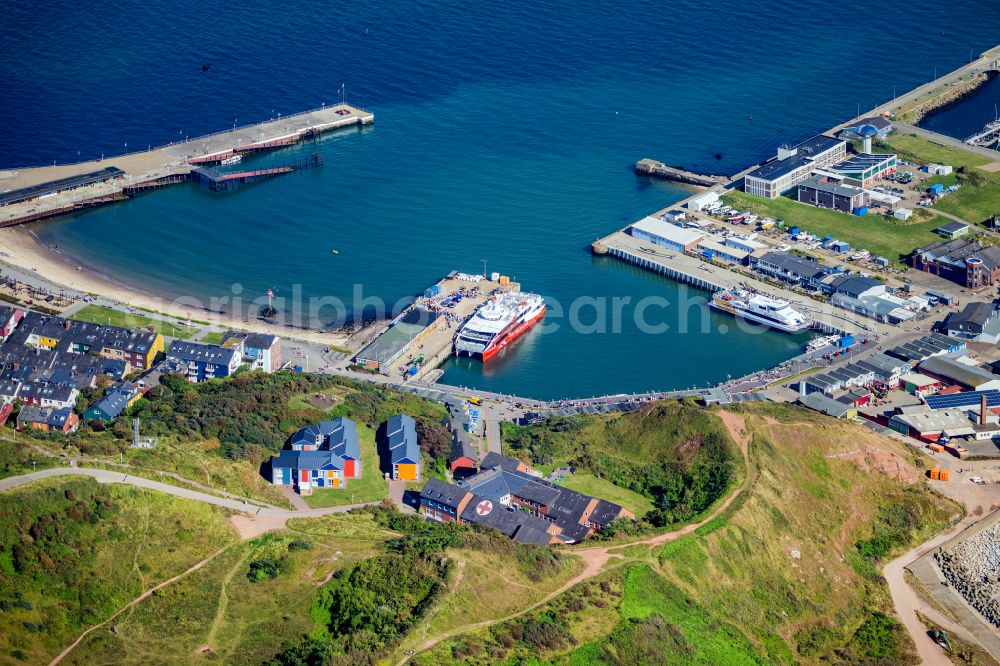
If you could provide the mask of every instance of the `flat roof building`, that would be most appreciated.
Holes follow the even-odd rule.
[[[854,209],[868,206],[870,202],[870,196],[865,190],[835,182],[823,177],[814,177],[805,180],[798,185],[797,199],[800,203],[804,203],[818,207],[835,210],[846,213],[851,213]]]
[[[773,199],[790,189],[809,177],[813,170],[824,168],[844,159],[847,154],[845,141],[822,135],[817,135],[793,147],[780,147],[776,158],[751,172],[744,178],[744,189],[747,193]]]
[[[630,235],[638,239],[680,252],[693,252],[704,238],[702,234],[692,230],[676,226],[656,218],[648,216],[632,224],[629,228]]]

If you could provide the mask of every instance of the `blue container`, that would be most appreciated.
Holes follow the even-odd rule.
[[[789,234],[794,235],[798,234],[800,232],[800,228],[796,226],[795,227],[791,227],[788,231]]]
[[[710,249],[704,249],[702,252],[702,256],[706,259],[711,260],[714,258],[714,251]]]
[[[853,210],[853,214],[857,216],[866,216],[869,211],[869,207],[858,207]]]
[[[440,286],[435,284],[429,288],[424,291],[424,296],[429,298],[437,295],[441,292]]]
[[[855,341],[852,335],[843,335],[838,342],[838,344],[842,349],[846,349],[853,345]]]
[[[929,191],[932,195],[937,196],[941,196],[944,190],[943,184],[937,183],[929,187]]]
[[[417,366],[411,366],[409,369],[409,375],[414,376],[417,374],[418,370]]]
[[[298,373],[299,373],[303,372],[303,368],[304,367],[296,365],[298,366],[294,366],[294,371]]]

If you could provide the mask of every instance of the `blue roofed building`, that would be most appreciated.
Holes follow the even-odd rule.
[[[241,350],[214,345],[180,341],[174,341],[170,346],[166,355],[169,371],[184,375],[190,382],[200,382],[215,378],[225,377],[234,373],[240,366],[242,362]]]
[[[136,403],[143,395],[137,384],[129,383],[122,383],[108,389],[104,397],[89,408],[84,414],[84,421],[98,420],[106,422],[111,422]]]
[[[414,419],[409,416],[400,414],[389,418],[385,424],[385,448],[388,458],[387,470],[393,480],[418,481],[422,478],[422,461]]]
[[[356,425],[352,420],[342,417],[309,425],[293,434],[289,441],[290,448],[271,458],[271,480],[274,485],[292,485],[302,494],[310,494],[314,488],[343,488],[349,479],[362,478],[362,460]]]

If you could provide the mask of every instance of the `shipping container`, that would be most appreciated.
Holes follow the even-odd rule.
[[[942,481],[948,481],[949,479],[949,474],[948,470],[944,470],[942,469],[939,473],[939,480]]]
[[[853,209],[853,214],[857,216],[863,216],[867,215],[869,211],[869,207],[858,207]]]
[[[849,347],[854,344],[855,340],[852,335],[848,335],[843,336],[839,339],[838,344],[840,347],[845,349]]]
[[[928,445],[928,447],[931,451],[937,452],[939,453],[944,451],[944,447],[943,446],[939,444],[932,443]]]
[[[500,276],[499,281],[500,285],[508,285],[510,282],[510,278],[507,276]]]
[[[940,473],[940,469],[936,467],[935,467],[930,470],[930,479],[933,480],[939,480]]]
[[[796,226],[792,227],[788,230],[788,234],[794,235],[798,234],[800,232],[800,228]]]

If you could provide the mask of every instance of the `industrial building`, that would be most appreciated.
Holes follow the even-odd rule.
[[[939,235],[947,239],[954,239],[968,234],[970,227],[967,225],[957,221],[951,221],[933,230]]]
[[[408,348],[423,334],[432,329],[441,315],[419,307],[413,307],[396,318],[388,326],[377,338],[358,353],[353,360],[356,364],[383,374],[388,374],[393,365]]]
[[[961,386],[969,390],[976,391],[995,389],[1000,389],[1000,376],[996,375],[985,369],[963,363],[957,360],[942,356],[930,358],[922,362],[919,367],[921,373],[937,378],[948,383]]]
[[[762,254],[754,254],[750,256],[749,263],[751,268],[762,274],[784,282],[814,290],[820,290],[822,286],[822,280],[831,270],[815,261],[811,261],[778,251],[769,251]]]
[[[747,193],[767,198],[774,199],[807,179],[814,170],[825,168],[845,159],[847,155],[846,142],[823,135],[817,135],[793,147],[781,146],[775,158],[746,175],[744,182],[744,189]]]
[[[705,239],[703,235],[695,231],[670,224],[660,219],[648,216],[629,226],[629,233],[635,238],[673,250],[681,252],[694,252],[699,242]]]
[[[881,353],[876,353],[827,372],[811,376],[800,381],[799,388],[801,397],[817,391],[831,396],[839,390],[879,383],[889,385],[897,385],[901,376],[909,372],[911,368],[910,363]]]
[[[850,179],[865,187],[871,186],[876,182],[895,172],[898,157],[894,154],[874,154],[867,152],[854,154],[845,159],[830,166],[826,170],[846,179]]]
[[[799,202],[823,208],[831,209],[846,213],[850,213],[856,209],[867,208],[870,203],[870,196],[866,191],[860,188],[846,185],[823,176],[815,176],[804,181],[798,185],[797,199]]]
[[[932,333],[908,342],[886,350],[886,354],[914,363],[918,363],[933,357],[960,351],[966,347],[966,343],[937,333]]]
[[[985,247],[979,241],[966,238],[957,238],[952,240],[939,242],[916,250],[913,255],[912,262],[915,269],[933,274],[971,289],[981,289],[995,284],[1000,278],[1000,246]]]

